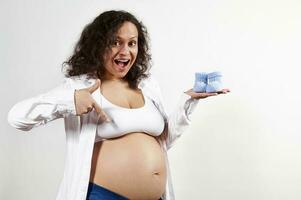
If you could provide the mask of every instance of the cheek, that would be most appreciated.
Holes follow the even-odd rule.
[[[138,48],[134,50],[133,53],[133,57],[135,57],[136,58],[138,54]]]
[[[107,50],[107,51],[104,55],[104,57],[103,55],[104,61],[105,63],[109,63],[113,58],[113,56],[115,53],[114,49],[113,48],[109,50]]]
[[[104,68],[106,71],[110,71],[110,68],[112,68],[111,56],[112,55],[108,54],[104,56]]]

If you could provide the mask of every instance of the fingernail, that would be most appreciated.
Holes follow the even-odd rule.
[[[104,121],[109,122],[110,122],[112,121],[108,118]]]

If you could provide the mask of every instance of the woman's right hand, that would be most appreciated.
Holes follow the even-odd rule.
[[[109,122],[110,120],[108,116],[106,114],[92,97],[92,93],[99,88],[101,83],[100,79],[97,79],[94,85],[91,86],[87,88],[77,90],[76,89],[74,94],[76,111],[76,115],[80,115],[88,113],[92,111],[93,109],[93,107],[98,114],[98,116],[103,120],[101,121],[105,121]]]

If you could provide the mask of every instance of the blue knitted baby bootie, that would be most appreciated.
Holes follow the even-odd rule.
[[[221,78],[222,76],[220,72],[213,72],[208,74],[207,75],[207,82],[206,91],[207,93],[216,92],[222,90],[222,85]]]
[[[222,85],[221,78],[222,77],[221,73],[216,71],[217,72],[208,73],[208,74],[204,72],[196,72],[195,75],[195,81],[193,89],[194,92],[203,93],[201,92],[206,92],[208,93],[220,91],[222,89]]]
[[[194,92],[200,92],[198,93],[205,92],[206,92],[207,78],[207,74],[204,72],[196,72],[195,75],[195,81],[193,89]]]

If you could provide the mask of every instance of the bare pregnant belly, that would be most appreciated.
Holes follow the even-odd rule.
[[[90,181],[128,198],[138,200],[158,200],[165,190],[166,180],[166,169],[163,151],[157,141],[154,137],[144,133],[131,133],[118,138],[107,140],[101,142],[95,143],[92,160]]]

